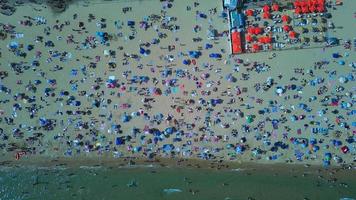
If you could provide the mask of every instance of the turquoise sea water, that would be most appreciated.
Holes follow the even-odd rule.
[[[189,169],[155,168],[148,167],[127,169],[101,168],[77,168],[61,169],[47,168],[37,169],[25,167],[27,168],[12,168],[2,169],[0,173],[0,199],[81,199],[89,200],[104,199],[157,200],[161,199],[182,200],[186,199],[217,200],[236,200],[252,198],[257,199],[325,199],[356,198],[356,174],[349,171],[347,177],[341,174],[333,175],[312,171],[299,172],[271,170],[255,170],[215,171],[203,169]]]

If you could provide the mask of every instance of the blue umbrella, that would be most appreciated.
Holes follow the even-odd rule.
[[[209,54],[209,57],[212,58],[220,58],[223,56],[221,54],[217,53],[213,53]]]
[[[139,49],[140,54],[144,54],[145,53],[145,49],[144,49],[140,47],[140,51]]]
[[[130,116],[126,114],[124,114],[121,119],[123,123],[124,122],[125,123],[130,121],[131,120],[131,116]]]
[[[116,139],[116,143],[115,141],[116,145],[121,145],[125,144],[124,140],[121,138],[117,137]]]
[[[165,133],[169,134],[173,134],[174,130],[174,127],[169,127],[165,129]]]
[[[174,145],[172,144],[164,144],[162,148],[164,152],[169,152],[173,150],[174,149]]]
[[[333,53],[332,56],[334,58],[339,58],[340,56],[340,54],[338,53]]]
[[[209,49],[213,47],[213,45],[208,43],[205,45],[205,49]]]
[[[190,61],[188,60],[183,60],[183,64],[185,65],[189,65],[190,63]]]
[[[345,61],[343,60],[341,60],[337,63],[340,65],[345,65]]]

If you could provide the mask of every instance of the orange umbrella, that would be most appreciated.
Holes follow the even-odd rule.
[[[270,19],[271,18],[271,14],[268,12],[264,12],[263,15],[263,19]]]
[[[266,3],[263,8],[264,13],[265,12],[269,12],[270,10],[270,8]]]
[[[253,41],[253,37],[252,36],[248,34],[247,36],[246,34],[246,41],[248,42],[252,42]]]
[[[296,38],[297,35],[296,32],[292,31],[289,32],[289,37],[293,39]]]
[[[279,11],[279,5],[275,3],[275,4],[272,5],[272,9],[275,11]]]
[[[284,15],[281,17],[283,22],[289,22],[290,19],[288,15]]]
[[[291,31],[291,27],[287,25],[284,25],[283,28],[284,31],[287,32]]]
[[[246,9],[246,15],[249,16],[253,16],[254,15],[254,11],[252,9],[248,9],[247,11]]]

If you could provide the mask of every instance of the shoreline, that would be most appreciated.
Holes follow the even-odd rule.
[[[217,171],[221,170],[223,171],[230,170],[234,171],[245,170],[294,170],[301,171],[305,170],[309,171],[314,170],[327,171],[340,170],[344,171],[351,170],[356,170],[356,168],[353,164],[338,166],[332,165],[327,167],[314,163],[287,163],[277,162],[273,163],[269,162],[244,162],[216,160],[206,160],[190,158],[186,159],[178,158],[166,158],[146,159],[135,157],[129,157],[111,158],[103,156],[104,157],[85,157],[81,156],[75,157],[54,157],[33,156],[29,157],[25,157],[20,160],[11,160],[11,158],[0,158],[0,167],[35,167],[42,168],[40,167],[51,168],[61,167],[70,168],[94,167],[115,168],[119,169],[122,168],[126,169],[133,168],[167,168],[190,169],[194,169],[213,170]]]

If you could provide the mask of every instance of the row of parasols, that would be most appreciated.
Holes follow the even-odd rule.
[[[321,13],[325,12],[325,0],[297,0],[294,2],[295,12],[296,14],[300,14],[315,13],[319,12]]]

